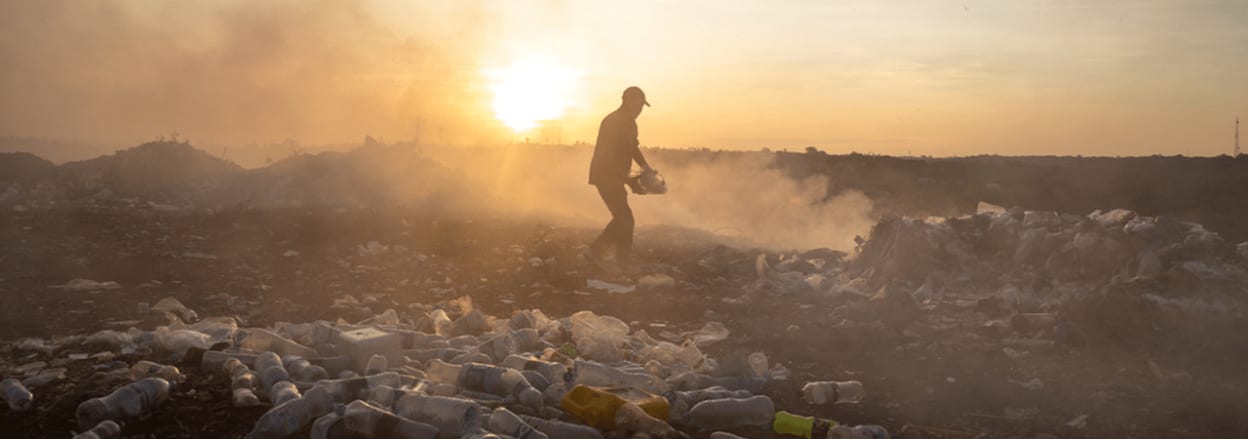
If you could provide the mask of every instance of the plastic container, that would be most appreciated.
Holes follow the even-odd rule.
[[[565,365],[554,362],[549,362],[518,355],[510,355],[503,359],[498,365],[518,370],[526,370],[535,371],[541,374],[548,379],[550,383],[563,382],[568,378],[568,369]]]
[[[296,385],[289,381],[279,381],[269,388],[269,398],[273,405],[281,405],[287,401],[299,398],[301,395]]]
[[[549,420],[537,417],[525,415],[519,415],[522,420],[533,428],[546,434],[548,437],[558,439],[603,439],[603,435],[601,431],[592,427],[553,420]]]
[[[85,401],[77,407],[76,416],[79,428],[85,430],[91,428],[105,420],[123,420],[149,412],[164,402],[169,399],[171,385],[168,381],[160,378],[144,378],[120,388],[106,396],[94,398]]]
[[[675,420],[682,419],[693,406],[703,401],[714,399],[735,398],[748,398],[753,395],[748,391],[744,390],[731,390],[721,387],[713,387],[705,389],[688,391],[669,391],[662,396],[669,401],[670,408],[669,415],[671,419]]]
[[[304,382],[312,382],[327,379],[329,375],[325,368],[312,364],[310,361],[296,355],[287,355],[282,357],[282,362],[290,377],[294,380]]]
[[[462,389],[488,393],[501,396],[514,396],[520,403],[538,410],[543,406],[543,397],[541,392],[531,386],[519,371],[513,369],[485,364],[471,363],[460,365],[455,365],[437,360],[431,360],[426,370],[430,380],[435,382],[456,384]]]
[[[513,437],[516,439],[550,439],[548,435],[540,431],[529,425],[516,414],[505,408],[498,408],[491,413],[486,424],[486,429],[492,432]]]
[[[115,422],[111,420],[106,420],[101,422],[91,429],[75,435],[72,439],[116,439],[120,437],[121,427]]]
[[[719,429],[727,429],[744,426],[753,426],[764,427],[772,423],[775,413],[774,405],[770,397],[759,395],[743,399],[730,398],[705,400],[694,405],[689,411],[684,420],[689,424],[705,430]]]
[[[346,437],[343,428],[340,414],[331,412],[318,418],[314,421],[310,430],[309,439],[342,439]]]
[[[668,387],[665,383],[646,373],[634,373],[622,371],[616,368],[590,361],[576,360],[574,367],[572,382],[579,385],[606,387],[619,387],[639,389],[650,393],[661,394],[667,391]]]
[[[246,435],[244,439],[283,439],[306,427],[316,419],[332,411],[334,406],[333,396],[324,387],[313,387],[301,397],[286,402],[273,408],[264,414],[256,423],[252,431]]]
[[[161,378],[173,383],[182,382],[186,378],[177,367],[152,362],[145,359],[134,364],[131,368],[131,376],[134,380],[151,377]]]
[[[400,387],[402,383],[402,377],[393,371],[369,376],[348,378],[336,380],[323,380],[316,383],[316,387],[322,387],[331,395],[333,400],[341,404],[346,404],[363,396],[365,391],[378,386]]]
[[[577,385],[563,397],[560,406],[565,412],[581,420],[588,426],[610,430],[616,428],[616,416],[621,407],[630,402],[635,404],[650,416],[665,422],[669,417],[669,404],[667,400],[661,397],[636,390],[619,388],[603,388]]]
[[[806,382],[801,391],[802,399],[809,404],[817,405],[832,404],[852,404],[860,402],[864,395],[862,383],[857,381],[846,381],[840,382],[832,381]]]
[[[461,435],[481,428],[481,406],[473,401],[461,398],[438,396],[430,396],[415,394],[410,394],[400,397],[394,404],[394,412],[402,417],[430,424],[451,435]]]
[[[280,357],[275,352],[266,352],[257,356],[254,363],[254,367],[260,382],[260,389],[267,394],[272,394],[271,388],[280,381],[289,381],[290,377],[288,372],[283,365]]]
[[[342,430],[347,436],[358,439],[434,439],[438,437],[439,430],[431,425],[403,418],[360,400],[356,400],[347,405],[341,417]]]
[[[238,345],[240,349],[253,352],[272,352],[282,355],[295,355],[306,358],[319,356],[315,350],[266,329],[253,328],[246,330],[246,334],[239,340]]]
[[[33,394],[19,381],[13,378],[8,378],[0,382],[0,393],[9,406],[11,410],[18,412],[27,411],[33,407]]]
[[[504,333],[492,335],[481,342],[477,347],[478,352],[484,354],[490,358],[490,362],[495,363],[499,362],[511,355],[517,352],[517,342],[509,333]]]
[[[364,375],[374,375],[385,371],[388,367],[388,361],[386,357],[378,354],[374,354],[369,359],[364,369]]]

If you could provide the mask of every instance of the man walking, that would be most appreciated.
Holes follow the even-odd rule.
[[[643,91],[635,85],[624,90],[620,107],[605,117],[601,123],[590,168],[589,183],[595,186],[613,218],[589,249],[588,258],[601,268],[605,268],[603,259],[609,247],[614,246],[617,267],[627,269],[631,264],[631,249],[633,241],[634,217],[628,204],[626,186],[632,161],[636,161],[645,172],[651,170],[640,149],[636,121],[644,106],[650,106]]]

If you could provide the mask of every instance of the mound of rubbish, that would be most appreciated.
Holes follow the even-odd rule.
[[[201,184],[210,184],[214,180],[224,178],[242,171],[241,167],[229,161],[215,157],[184,142],[157,141],[147,143],[108,155],[84,161],[66,163],[60,167],[60,185],[70,199],[85,197],[108,198],[112,196],[125,197],[141,197],[151,200],[166,201],[179,200],[190,190]]]
[[[29,338],[5,345],[3,395],[12,410],[22,412],[53,405],[75,404],[79,437],[117,437],[169,405],[196,404],[212,395],[196,392],[191,382],[206,382],[219,387],[236,411],[268,406],[246,438],[286,438],[304,431],[312,437],[401,438],[506,438],[688,437],[686,432],[760,430],[805,437],[889,438],[887,430],[875,425],[850,426],[785,412],[763,393],[769,381],[789,379],[784,365],[770,364],[764,352],[716,360],[701,350],[731,336],[717,321],[692,331],[651,335],[616,318],[583,311],[555,320],[539,310],[521,310],[506,318],[496,318],[473,308],[469,296],[433,305],[412,304],[404,313],[389,309],[358,322],[275,323],[272,327],[242,327],[234,317],[199,317],[174,297],[138,307],[142,318],[168,321],[154,329],[104,330],[91,334],[46,339]],[[805,384],[801,398],[808,404],[853,404],[863,400],[863,385],[857,381],[818,381]],[[90,379],[67,383],[65,364],[76,361],[94,362]],[[108,390],[64,392],[65,387],[88,384]],[[64,401],[40,398],[42,390],[55,387]],[[711,437],[738,437],[720,432]]]
[[[0,184],[30,185],[44,179],[49,178],[55,173],[55,165],[49,161],[29,153],[21,152],[13,152],[11,153],[0,153]]]

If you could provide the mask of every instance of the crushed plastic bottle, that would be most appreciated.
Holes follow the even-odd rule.
[[[567,379],[568,371],[567,367],[561,363],[549,362],[535,359],[518,355],[509,355],[498,364],[501,366],[523,371],[536,371],[546,378],[550,383],[563,382]]]
[[[252,328],[245,331],[238,343],[240,349],[253,352],[272,352],[282,355],[295,355],[306,358],[318,357],[317,351],[266,329],[258,328]]]
[[[186,378],[177,367],[168,365],[161,364],[146,360],[142,360],[134,364],[131,368],[131,378],[135,380],[150,377],[162,378],[172,383],[176,383],[183,382]]]
[[[282,357],[282,362],[290,377],[297,381],[304,382],[315,382],[321,380],[327,379],[329,375],[325,368],[313,364],[308,360],[296,355],[287,355]]]
[[[77,406],[76,417],[80,428],[86,430],[105,420],[123,420],[149,412],[164,402],[169,398],[171,385],[168,381],[160,378],[145,378],[127,385],[105,396],[90,399]]]
[[[310,439],[344,439],[346,436],[343,430],[343,426],[341,422],[341,417],[338,413],[330,412],[318,418],[314,421],[310,430]]]
[[[268,390],[269,400],[276,406],[286,402],[287,401],[299,398],[301,395],[296,385],[289,381],[284,380],[273,384]]]
[[[312,421],[332,411],[334,406],[332,395],[322,387],[316,386],[304,393],[301,397],[286,402],[273,408],[264,414],[256,423],[252,431],[246,435],[244,439],[281,439],[285,438],[309,425]]]
[[[743,390],[731,390],[721,387],[711,387],[706,389],[687,391],[669,391],[662,396],[669,401],[670,408],[669,415],[671,419],[676,420],[682,419],[693,406],[703,401],[715,399],[734,398],[742,399],[753,396],[749,391]]]
[[[461,435],[482,427],[482,409],[480,405],[471,400],[455,397],[423,395],[417,394],[407,394],[400,397],[394,404],[394,412],[402,417],[431,424],[440,430],[452,435]]]
[[[577,360],[574,366],[572,382],[579,385],[610,387],[620,387],[640,389],[650,393],[661,394],[668,390],[667,384],[645,372],[637,373],[626,372],[619,369],[595,362],[581,360]]]
[[[544,403],[542,393],[533,387],[518,370],[485,364],[471,363],[460,365],[449,364],[436,359],[431,361],[426,371],[431,381],[456,384],[463,389],[488,393],[501,396],[514,396],[521,404],[540,410]]]
[[[445,337],[450,335],[451,331],[452,321],[447,314],[445,310],[438,309],[429,313],[430,318],[436,335]]]
[[[378,354],[374,354],[369,359],[365,367],[364,374],[367,375],[374,375],[385,371],[388,367],[388,362],[386,357]]]
[[[688,424],[704,429],[727,429],[742,426],[765,426],[771,423],[775,415],[774,404],[770,398],[762,395],[741,399],[730,398],[705,400],[694,405],[689,411],[685,419]]]
[[[404,418],[379,408],[361,400],[356,400],[347,405],[341,416],[342,430],[350,437],[360,439],[437,439],[439,432],[438,428],[431,425]]]
[[[545,433],[548,437],[560,439],[603,439],[603,434],[598,429],[584,425],[568,423],[555,420],[549,420],[538,417],[526,415],[519,415],[524,422],[540,432]]]
[[[71,439],[116,439],[120,437],[121,429],[120,425],[111,420],[106,420],[101,422],[92,428],[76,435]]]
[[[401,387],[402,383],[402,377],[393,371],[374,375],[334,380],[323,380],[316,383],[316,387],[322,387],[331,395],[334,401],[344,404],[360,398],[365,391],[377,386]]]
[[[27,411],[33,407],[33,395],[19,380],[12,378],[5,378],[0,384],[0,391],[11,410],[18,412]]]
[[[259,378],[262,392],[271,395],[273,386],[279,382],[284,381],[289,381],[290,377],[279,356],[273,352],[266,352],[257,356],[254,364],[254,368]]]
[[[516,414],[505,408],[498,408],[491,413],[486,424],[486,429],[492,432],[512,437],[516,439],[549,439],[548,435],[540,431],[529,425]]]
[[[261,403],[255,392],[255,387],[257,383],[258,379],[242,361],[237,358],[228,358],[221,366],[223,370],[231,379],[232,403],[234,407],[251,407],[260,405]]]
[[[801,390],[802,398],[806,403],[815,405],[834,404],[852,404],[860,402],[864,395],[862,383],[857,381],[845,381],[841,382],[831,381],[807,382]]]

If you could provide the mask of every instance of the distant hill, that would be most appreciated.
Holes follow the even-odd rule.
[[[172,194],[186,190],[191,184],[210,179],[216,179],[243,171],[241,167],[231,162],[213,156],[186,143],[161,141],[147,143],[111,154],[83,161],[65,163],[59,167],[59,178],[72,195],[77,194],[83,195],[106,189],[122,196]]]

